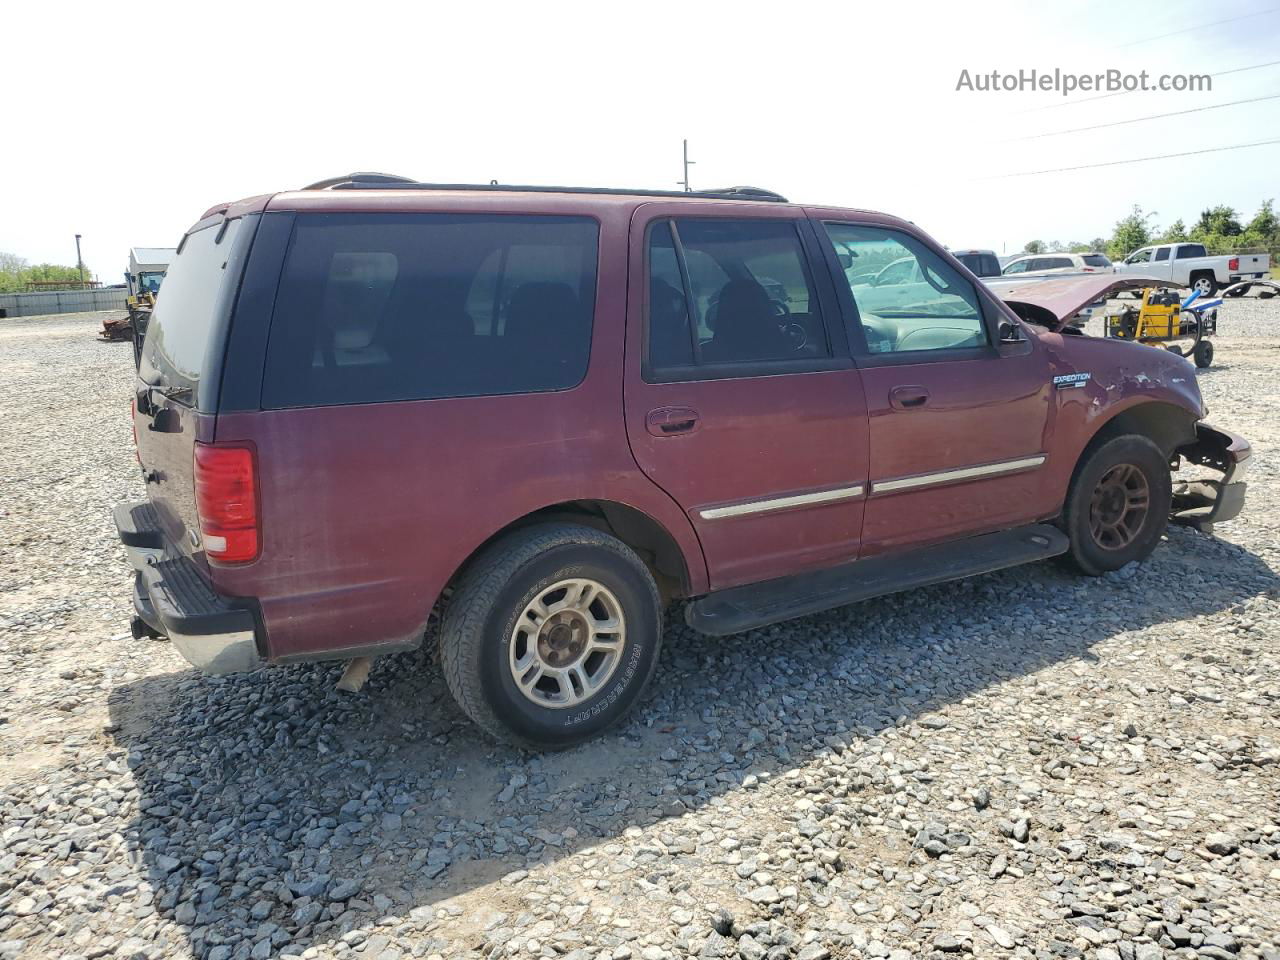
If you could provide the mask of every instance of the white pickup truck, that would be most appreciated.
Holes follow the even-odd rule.
[[[1116,264],[1116,272],[1139,274],[1169,281],[1177,286],[1194,289],[1204,296],[1211,296],[1220,289],[1247,280],[1263,280],[1269,278],[1269,254],[1243,254],[1208,256],[1202,243],[1173,243],[1140,248],[1129,255],[1122,263]],[[1247,288],[1241,287],[1239,293],[1245,292]]]

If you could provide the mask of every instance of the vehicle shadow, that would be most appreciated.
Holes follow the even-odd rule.
[[[1144,566],[1097,579],[1076,578],[1050,562],[914,592],[911,603],[888,597],[733,638],[715,639],[692,633],[672,610],[662,660],[650,693],[631,720],[592,743],[562,753],[534,755],[492,744],[459,713],[428,654],[405,655],[378,663],[367,689],[357,696],[335,694],[336,665],[277,668],[241,677],[203,678],[190,671],[150,677],[114,690],[109,708],[139,792],[135,816],[123,836],[147,872],[159,914],[186,928],[191,956],[236,958],[297,952],[389,915],[423,923],[427,953],[447,948],[430,940],[436,905],[507,874],[621,837],[628,828],[677,817],[742,788],[744,777],[773,777],[806,764],[817,750],[842,748],[1000,683],[1066,661],[1095,659],[1093,646],[1119,633],[1220,611],[1257,596],[1280,594],[1280,578],[1248,550],[1179,527]],[[1028,605],[1036,612],[1008,630],[1010,604]]]

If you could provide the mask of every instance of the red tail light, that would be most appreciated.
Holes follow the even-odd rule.
[[[260,544],[255,452],[249,447],[195,443],[194,482],[196,502],[204,548],[209,560],[226,565],[248,564],[258,557]]]
[[[1239,270],[1239,257],[1234,257],[1229,260],[1229,270],[1234,271]]]

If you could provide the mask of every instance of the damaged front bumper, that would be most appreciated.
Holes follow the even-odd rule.
[[[1176,450],[1177,454],[1189,462],[1222,473],[1221,479],[1208,478],[1174,482],[1171,521],[1195,527],[1205,533],[1212,533],[1214,524],[1232,520],[1242,512],[1247,488],[1245,479],[1252,453],[1250,443],[1242,437],[1201,422],[1196,425],[1197,441]]]

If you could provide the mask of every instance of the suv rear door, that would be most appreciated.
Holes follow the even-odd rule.
[[[212,440],[226,326],[259,217],[255,215],[226,218],[220,214],[202,220],[186,234],[167,272],[141,346],[134,404],[134,425],[148,498],[169,543],[179,551],[203,561],[193,481],[194,442]]]
[[[808,221],[796,209],[769,205],[658,203],[640,206],[633,217],[630,240],[625,407],[628,439],[639,467],[687,512],[701,541],[712,587],[717,589],[851,560],[857,557],[868,463],[866,413],[859,374],[851,360],[830,281]]]
[[[995,327],[1003,315],[981,285],[972,284],[923,238],[898,227],[871,222],[829,221],[818,226],[843,249],[857,251],[864,262],[912,257],[918,261],[925,281],[914,285],[911,299],[887,304],[865,284],[849,284],[840,291],[865,389],[870,425],[870,486],[862,535],[863,555],[1015,526],[1053,512],[1041,479],[1051,394],[1045,350],[1031,337],[1016,345],[997,344]],[[826,243],[829,261],[835,249]]]

